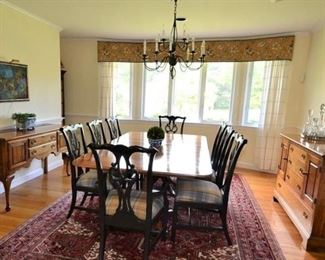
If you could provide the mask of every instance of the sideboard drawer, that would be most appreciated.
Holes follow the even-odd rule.
[[[295,172],[288,169],[287,172],[285,182],[295,191],[300,197],[302,194],[303,189],[304,181],[303,177],[299,174],[295,173]]]
[[[43,155],[48,155],[48,154],[53,152],[54,154],[57,150],[56,140],[52,142],[48,143],[38,146],[30,148],[29,149],[29,153],[31,158],[34,158],[39,157]]]
[[[307,163],[306,162],[307,156],[307,152],[303,149],[297,145],[295,144],[290,144],[289,147],[289,159],[290,159],[295,163],[299,161],[303,164]]]
[[[41,135],[37,135],[39,136],[29,138],[29,147],[34,147],[47,143],[51,142],[56,141],[56,132],[52,132],[54,133],[49,133]]]

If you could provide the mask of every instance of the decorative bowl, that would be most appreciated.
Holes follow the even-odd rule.
[[[148,143],[149,141],[150,147],[160,148],[159,147],[161,146],[163,139],[152,139],[148,138]]]

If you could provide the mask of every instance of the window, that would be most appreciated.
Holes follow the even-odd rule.
[[[129,63],[113,63],[113,89],[112,94],[113,106],[112,104],[113,110],[113,115],[122,118],[131,118],[131,81],[132,77],[131,64]]]
[[[206,121],[229,121],[230,117],[233,83],[234,63],[216,63],[209,63],[207,66],[206,82],[204,100],[204,104],[203,119]]]
[[[177,67],[177,74],[174,81],[174,89],[172,97],[173,101],[172,106],[172,114],[182,116],[186,116],[189,121],[199,121],[199,113],[200,91],[200,70],[196,70],[192,71],[190,70],[182,71],[178,65]]]
[[[144,76],[145,77],[144,84],[143,99],[144,97],[144,117],[148,119],[157,119],[159,115],[164,115],[168,113],[168,109],[169,79],[169,71],[170,70],[166,69],[162,72],[152,71],[145,71]]]
[[[268,65],[271,62],[261,61],[256,62],[242,63],[230,62],[214,62],[206,63],[201,70],[190,71],[192,70],[182,71],[178,65],[176,71],[176,77],[171,81],[168,68],[161,72],[146,70],[142,64],[120,63],[114,63],[113,70],[113,114],[123,118],[129,118],[157,120],[159,115],[170,114],[185,116],[187,117],[187,122],[220,122],[224,121],[234,124],[250,126],[257,126],[263,122],[263,117],[271,72]]]
[[[266,69],[267,61],[259,61],[257,62],[250,62],[248,65],[248,70],[246,83],[245,104],[243,120],[243,125],[257,126],[262,120],[262,113],[264,109],[263,106],[264,102],[263,101],[266,94],[267,87],[267,83],[266,81],[269,77],[266,75],[268,71]]]

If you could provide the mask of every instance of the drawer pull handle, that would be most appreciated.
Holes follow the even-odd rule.
[[[282,185],[279,183],[278,184],[278,185],[281,189]]]
[[[306,155],[305,154],[301,154],[302,159],[306,160],[304,159],[306,159]]]
[[[301,186],[299,185],[297,185],[298,190],[301,190]]]
[[[299,169],[299,170],[301,174],[304,174],[304,172],[302,168]]]
[[[290,151],[293,152],[294,150],[293,146],[292,148],[291,146]]]
[[[305,219],[308,219],[308,214],[304,212],[303,211],[303,215]]]
[[[36,143],[36,140],[32,140],[30,141],[31,145],[32,145]]]
[[[35,150],[34,150],[30,153],[33,155],[34,155],[38,152]]]
[[[287,175],[287,178],[290,179],[290,175]]]
[[[290,159],[288,160],[289,164],[292,164],[292,161]]]

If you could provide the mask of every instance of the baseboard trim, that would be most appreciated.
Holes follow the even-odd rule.
[[[42,175],[43,174],[43,170],[42,168],[39,168],[32,170],[21,176],[17,176],[13,179],[10,190],[11,189],[17,187],[29,181]],[[57,160],[48,164],[48,170],[50,171],[63,165],[63,164],[62,160]],[[0,194],[4,193],[4,189],[3,185],[0,184]]]

